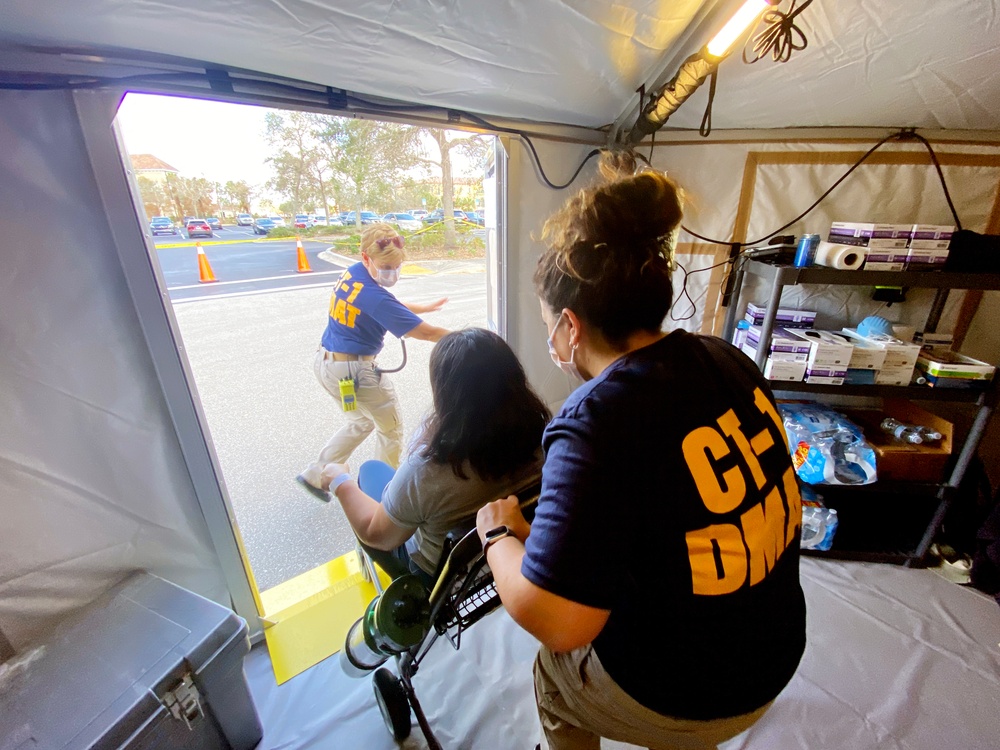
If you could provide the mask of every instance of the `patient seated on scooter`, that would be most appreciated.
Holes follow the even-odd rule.
[[[447,334],[434,346],[429,365],[433,407],[416,433],[408,453],[397,471],[382,462],[370,461],[362,465],[355,482],[346,464],[327,464],[322,471],[322,486],[337,497],[363,549],[393,578],[413,572],[431,587],[446,534],[464,522],[472,523],[479,508],[526,485],[540,474],[542,461],[541,435],[552,414],[531,388],[516,355],[499,335],[481,328],[469,328]]]

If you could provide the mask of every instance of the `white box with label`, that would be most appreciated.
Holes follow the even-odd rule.
[[[797,336],[808,342],[810,346],[808,362],[811,368],[820,368],[834,366],[839,366],[845,371],[852,357],[854,347],[852,342],[844,337],[835,335],[831,332],[811,329],[802,329],[800,330],[788,330],[789,334]]]

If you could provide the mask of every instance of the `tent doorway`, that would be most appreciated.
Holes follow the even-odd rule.
[[[404,303],[450,298],[442,310],[427,316],[430,323],[452,329],[488,325],[485,208],[498,205],[496,176],[484,181],[487,153],[492,155],[495,138],[381,122],[178,97],[129,94],[121,104],[117,122],[132,171],[137,218],[146,229],[148,250],[181,356],[187,359],[190,395],[199,403],[205,440],[214,452],[216,471],[265,628],[281,621],[281,613],[302,612],[302,602],[331,601],[361,580],[354,558],[354,536],[338,505],[320,503],[292,481],[338,427],[340,411],[314,378],[312,361],[326,322],[330,290],[344,268],[358,260],[359,224],[382,220],[396,224],[407,243],[402,278],[393,291]],[[406,368],[391,376],[401,402],[408,440],[431,405],[427,368],[431,345],[417,341],[410,343]],[[380,359],[388,368],[398,365],[403,355],[399,342],[389,336]],[[349,596],[344,628],[359,614],[370,594]],[[372,436],[351,456],[352,469],[375,455]],[[446,202],[453,206],[454,221],[436,221],[434,214]],[[319,658],[343,644],[340,635]]]

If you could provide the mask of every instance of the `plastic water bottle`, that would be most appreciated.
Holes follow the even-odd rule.
[[[804,505],[802,509],[802,523],[800,541],[800,548],[827,551],[831,549],[833,540],[838,524],[837,511],[832,508],[808,506]]]
[[[919,432],[924,442],[935,442],[940,441],[943,437],[941,432],[933,428],[922,425],[917,425],[916,428]]]
[[[900,440],[914,444],[920,444],[924,442],[923,438],[918,427],[902,422],[890,417],[885,417],[881,423],[881,429]]]

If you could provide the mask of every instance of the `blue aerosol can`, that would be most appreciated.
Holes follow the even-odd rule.
[[[807,267],[814,265],[817,249],[821,237],[817,234],[804,234],[799,239],[794,260],[794,267]]]

